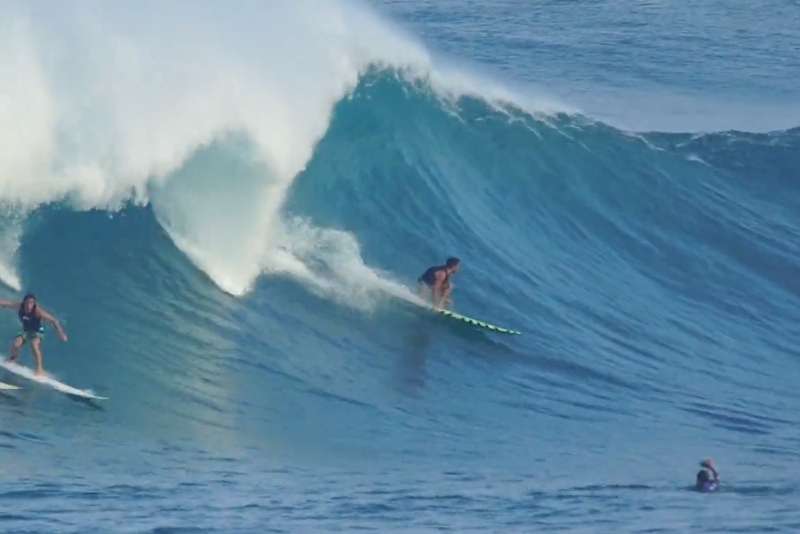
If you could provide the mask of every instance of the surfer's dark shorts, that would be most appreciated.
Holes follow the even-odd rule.
[[[21,337],[23,340],[23,344],[32,340],[33,339],[38,339],[42,340],[44,337],[44,331],[25,331],[23,330],[18,333],[16,337]]]

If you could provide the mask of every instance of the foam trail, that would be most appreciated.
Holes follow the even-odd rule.
[[[216,2],[202,0],[176,8],[152,1],[109,2],[11,2],[0,7],[0,103],[0,146],[0,198],[31,210],[41,203],[66,200],[79,209],[116,209],[125,202],[151,203],[159,220],[176,244],[223,289],[237,296],[247,291],[261,272],[286,272],[312,281],[316,289],[335,295],[353,294],[355,283],[368,283],[394,293],[406,293],[364,266],[351,236],[329,231],[299,232],[296,224],[278,218],[286,192],[312,155],[315,144],[326,131],[333,106],[357,84],[360,74],[374,64],[399,69],[407,76],[424,78],[444,99],[466,94],[528,106],[519,95],[457,69],[435,66],[425,48],[362,6],[336,1],[298,0],[290,3]],[[236,171],[191,164],[207,150],[226,150],[237,158]],[[307,262],[321,259],[331,263],[326,269],[310,268]],[[13,270],[0,274],[11,286],[19,285]],[[19,237],[11,231],[9,244]]]
[[[362,259],[358,242],[352,234],[339,230],[318,228],[299,217],[288,220],[282,228],[284,245],[271,254],[264,267],[267,272],[287,274],[308,284],[311,289],[322,295],[332,297],[341,302],[363,309],[371,309],[388,295],[414,303],[420,303],[419,299],[400,282],[392,279],[390,275],[366,266]]]

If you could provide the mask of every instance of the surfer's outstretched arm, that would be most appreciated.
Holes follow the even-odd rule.
[[[6,300],[0,300],[0,307],[9,308],[15,308],[19,307],[19,303],[14,301]]]
[[[67,341],[67,337],[60,324],[56,318],[42,308],[38,306],[38,311],[41,318],[51,323],[51,324],[58,334],[63,341]]]

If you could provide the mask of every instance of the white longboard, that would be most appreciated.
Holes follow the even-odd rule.
[[[77,396],[85,398],[101,400],[107,400],[107,398],[94,395],[90,390],[81,390],[68,385],[54,379],[47,375],[37,376],[33,370],[13,362],[9,362],[4,359],[0,361],[0,366],[17,375],[50,387],[65,394]]]

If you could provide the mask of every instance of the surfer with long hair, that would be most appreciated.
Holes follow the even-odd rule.
[[[36,375],[44,375],[40,345],[44,335],[43,320],[49,322],[63,341],[67,341],[67,337],[57,320],[48,312],[39,306],[33,293],[27,293],[20,302],[5,300],[0,300],[0,307],[16,308],[22,327],[21,331],[17,334],[12,342],[10,350],[10,356],[7,361],[12,362],[17,359],[19,348],[28,341],[37,363]]]

